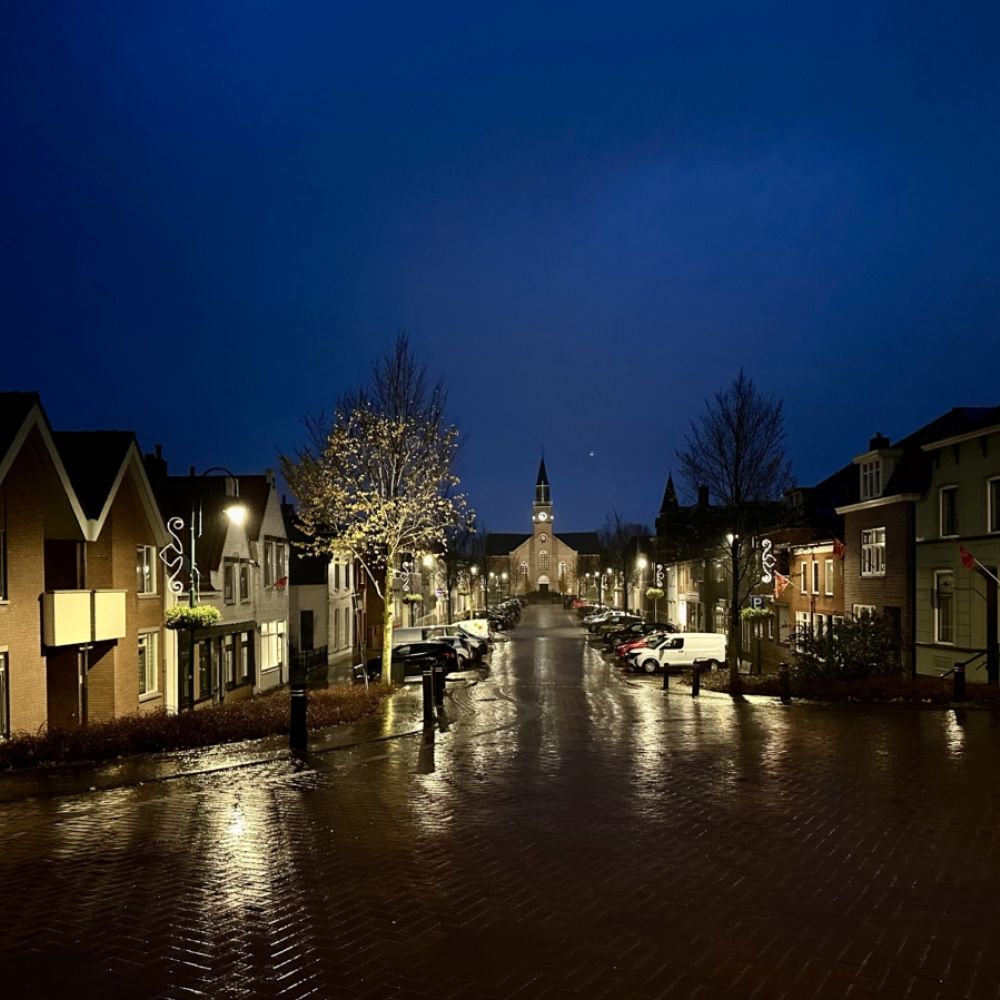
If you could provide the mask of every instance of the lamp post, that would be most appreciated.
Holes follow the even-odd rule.
[[[646,604],[644,592],[644,572],[648,564],[646,558],[640,555],[636,564],[639,571],[639,583],[638,606],[641,611],[642,616],[645,620],[645,604]]]
[[[232,524],[239,526],[245,524],[247,509],[239,500],[239,480],[229,469],[219,466],[211,467],[196,475],[193,465],[190,469],[190,497],[191,501],[189,543],[189,608],[196,608],[200,594],[200,575],[197,565],[197,538],[200,537],[202,524],[202,504],[198,480],[216,472],[220,472],[230,477],[234,483],[234,500],[224,508],[224,512]],[[194,700],[194,627],[189,629],[189,657],[187,683],[187,707],[193,710]],[[180,707],[181,686],[183,678],[178,676],[178,706]],[[220,677],[219,694],[221,700],[223,685]]]
[[[509,592],[508,585],[509,574],[504,570],[501,574],[501,596],[505,598],[507,597]]]

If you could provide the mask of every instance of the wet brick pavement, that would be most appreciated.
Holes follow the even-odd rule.
[[[68,990],[102,998],[327,997],[347,1000],[649,998],[832,1000],[836,998],[994,998],[1000,993],[998,842],[1000,727],[994,714],[745,704],[660,690],[656,679],[624,678],[583,642],[574,618],[558,607],[530,608],[512,643],[495,651],[491,672],[478,685],[451,688],[447,731],[368,743],[293,761],[281,755],[260,764],[129,787],[0,804],[0,987],[6,997],[56,997]],[[400,727],[391,706],[382,725]]]

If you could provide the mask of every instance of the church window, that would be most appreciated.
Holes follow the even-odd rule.
[[[567,572],[567,565],[565,561],[560,561],[558,565],[558,577],[565,580]]]
[[[539,571],[544,573],[549,571],[549,556],[547,551],[543,550],[539,554],[538,561],[539,559]]]
[[[520,562],[519,570],[520,574],[523,578],[527,578],[529,568],[527,562]]]

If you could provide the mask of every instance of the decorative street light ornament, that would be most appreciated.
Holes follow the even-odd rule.
[[[762,550],[761,563],[762,567],[761,582],[765,584],[771,583],[773,579],[773,570],[777,563],[777,559],[772,553],[772,541],[766,538],[762,540]]]
[[[658,588],[662,588],[664,580],[664,565],[660,563],[657,563],[655,569],[655,586]]]
[[[404,561],[401,565],[399,575],[402,582],[402,588],[404,592],[408,592],[410,589],[410,578],[413,567],[413,563],[410,561]]]
[[[168,589],[177,596],[184,591],[184,586],[179,577],[184,565],[184,550],[178,533],[184,529],[184,520],[177,516],[172,516],[166,523],[167,530],[172,540],[171,544],[160,549],[158,555],[168,573]]]

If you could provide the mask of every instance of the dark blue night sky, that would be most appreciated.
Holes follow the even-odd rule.
[[[3,388],[38,388],[57,428],[135,428],[145,449],[161,441],[174,469],[221,464],[256,471],[300,439],[300,418],[366,378],[369,359],[406,326],[418,353],[448,384],[452,415],[466,433],[461,475],[488,528],[525,531],[539,448],[544,444],[559,522],[567,531],[592,529],[614,505],[632,519],[651,522],[687,421],[742,364],[764,389],[786,399],[791,456],[800,482],[814,482],[851,458],[877,429],[895,438],[953,405],[1000,403],[998,308],[1000,261],[1000,8],[991,2],[602,4],[54,3],[5,4],[0,42],[3,209]]]

